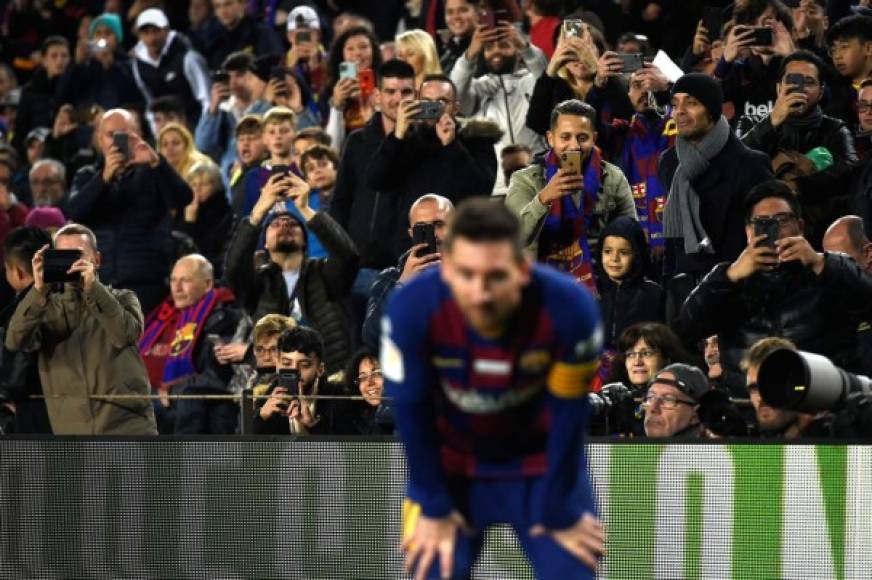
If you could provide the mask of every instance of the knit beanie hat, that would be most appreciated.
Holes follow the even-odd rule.
[[[118,14],[110,13],[102,13],[91,22],[89,29],[89,38],[93,37],[95,31],[98,26],[104,26],[112,30],[119,45],[123,42],[123,32],[121,19]]]
[[[723,93],[719,82],[705,74],[699,73],[691,73],[682,75],[674,85],[671,93],[673,97],[676,93],[685,93],[695,98],[702,103],[709,113],[713,121],[716,122],[720,119],[722,113]]]

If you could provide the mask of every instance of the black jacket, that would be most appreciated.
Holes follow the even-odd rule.
[[[19,293],[0,313],[0,404],[8,402],[16,403],[16,412],[14,426],[14,433],[40,433],[51,434],[52,431],[44,399],[31,399],[30,396],[43,394],[38,368],[38,352],[9,351],[5,346],[5,335],[8,324],[19,303],[28,294],[29,288]]]
[[[199,208],[196,221],[191,223],[184,220],[184,209],[176,214],[175,229],[189,235],[196,245],[199,252],[203,255],[214,265],[216,278],[221,278],[223,270],[224,252],[229,239],[228,235],[233,226],[233,216],[223,189],[213,193]]]
[[[319,211],[306,225],[318,238],[329,254],[326,258],[305,258],[296,287],[304,322],[320,332],[324,343],[325,361],[328,375],[342,369],[353,349],[353,331],[344,301],[348,295],[357,274],[359,257],[352,241],[337,223],[325,213]],[[227,251],[225,266],[225,278],[240,302],[255,321],[270,313],[290,315],[292,309],[283,273],[277,265],[268,259],[259,261],[255,253],[262,229],[252,225],[247,217],[239,221]]]
[[[739,125],[741,133],[770,113],[777,98],[776,83],[780,80],[778,74],[780,70],[782,57],[774,56],[767,66],[760,57],[755,55],[745,60],[737,59],[728,64],[722,57],[715,69],[714,76],[720,79],[724,96],[725,114],[733,126]]]
[[[312,435],[353,435],[360,434],[360,427],[356,424],[351,405],[352,401],[336,399],[319,399],[316,404],[315,413],[320,419],[308,432]],[[259,399],[255,407],[252,428],[254,434],[283,435],[290,435],[290,425],[288,416],[277,413],[272,414],[267,421],[260,417],[260,410],[268,399]],[[335,396],[345,394],[342,390],[326,380],[322,380],[318,391],[319,395]],[[277,379],[275,379],[266,394],[270,395],[277,386]]]
[[[544,73],[536,81],[533,93],[530,99],[526,123],[528,127],[543,136],[550,128],[550,122],[551,112],[557,104],[569,99],[579,99],[567,82],[560,78],[553,78]],[[627,94],[627,90],[618,79],[613,78],[601,89],[593,85],[585,100],[597,110],[597,131],[602,135],[602,127],[610,125],[613,118],[618,118],[630,120],[635,112]]]
[[[381,321],[388,299],[397,285],[410,253],[408,250],[400,258],[397,266],[384,269],[380,272],[370,289],[366,307],[366,315],[362,327],[361,335],[363,344],[373,352],[378,352],[380,347]]]
[[[791,265],[775,275],[756,274],[734,285],[727,277],[728,263],[718,264],[694,290],[685,302],[675,326],[685,343],[692,343],[714,334],[718,334],[721,362],[725,369],[737,371],[743,353],[759,339],[777,335],[791,340],[798,348],[828,356],[839,366],[857,373],[861,369],[857,356],[857,330],[860,320],[867,320],[872,310],[872,277],[861,271],[858,265],[846,255],[826,253],[824,269],[818,277],[809,269]]]
[[[204,40],[203,50],[210,70],[216,70],[221,68],[224,60],[232,53],[239,51],[246,52],[256,57],[272,54],[278,54],[283,52],[283,46],[274,30],[266,24],[246,15],[233,30],[226,29],[214,19],[217,25],[214,29],[215,34]]]
[[[58,86],[58,101],[62,104],[72,104],[76,106],[89,106],[95,104],[106,110],[119,107],[136,107],[141,109],[144,104],[144,97],[137,87],[134,81],[129,59],[124,52],[115,52],[115,59],[112,65],[106,70],[97,60],[92,58],[82,63],[71,65],[61,77]]]
[[[370,187],[366,181],[366,170],[372,157],[381,144],[385,137],[380,113],[375,113],[364,128],[354,131],[348,136],[339,167],[329,212],[332,218],[344,228],[356,245],[360,254],[360,264],[362,268],[382,269],[395,263],[399,252],[394,248],[390,237],[384,234],[393,230],[396,219],[396,196],[383,190]]]
[[[386,190],[395,192],[397,207],[396,217],[392,230],[393,243],[398,255],[408,249],[411,243],[408,233],[408,212],[415,200],[427,193],[434,193],[448,198],[456,205],[468,197],[491,194],[495,182],[497,166],[494,144],[500,137],[501,132],[496,124],[487,120],[473,120],[457,131],[457,139],[444,147],[432,129],[422,125],[419,133],[407,135],[405,139],[399,140],[392,134],[385,138],[371,159],[366,172],[366,180],[369,186],[376,190]]]
[[[452,36],[444,46],[440,59],[440,63],[444,74],[449,75],[457,59],[466,52],[471,42],[472,35],[466,37],[462,37],[458,39]]]
[[[26,159],[25,139],[32,129],[40,127],[51,129],[54,123],[54,116],[59,105],[56,95],[58,84],[60,77],[48,78],[45,69],[40,68],[34,74],[29,83],[22,88],[20,102],[15,119],[15,129],[12,144],[19,153],[22,159]]]
[[[595,275],[603,321],[604,333],[604,343],[607,348],[614,348],[620,335],[628,326],[640,322],[663,322],[665,319],[663,291],[659,285],[645,278],[650,262],[647,243],[643,229],[636,220],[623,216],[612,221],[602,230],[596,250]],[[630,240],[634,256],[630,271],[619,285],[609,278],[603,267],[602,249],[606,236],[615,236]]]
[[[690,273],[701,277],[719,262],[735,260],[746,247],[744,211],[744,200],[749,190],[760,182],[772,179],[770,160],[766,155],[749,148],[731,133],[726,145],[711,161],[708,171],[694,181],[693,185],[700,198],[700,219],[712,242],[715,251],[715,255],[701,254],[691,255],[685,254],[682,240],[667,239],[665,274]],[[665,189],[669,190],[678,165],[677,155],[674,146],[661,155],[658,171],[659,177]]]
[[[127,287],[131,284],[162,284],[170,271],[174,256],[171,232],[172,224],[171,210],[182,211],[192,200],[191,188],[161,156],[158,166],[136,165],[108,183],[102,178],[103,162],[80,169],[74,177],[67,207],[67,217],[72,221],[88,226],[95,232],[102,257],[100,276],[102,283],[119,287]]]
[[[741,137],[744,144],[773,158],[781,151],[793,150],[804,154],[817,147],[824,147],[832,154],[834,163],[829,168],[809,175],[796,177],[796,186],[805,211],[813,204],[825,202],[836,194],[832,189],[832,184],[847,174],[858,161],[853,142],[853,136],[842,121],[825,115],[822,119],[820,126],[799,132],[799,138],[793,138],[784,128],[784,124],[774,129],[769,116],[758,123],[746,134]],[[811,215],[806,215],[807,236],[814,246],[818,247],[828,223],[815,223]]]

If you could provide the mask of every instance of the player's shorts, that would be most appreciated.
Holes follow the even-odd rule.
[[[468,579],[483,543],[485,529],[491,525],[501,523],[509,524],[518,536],[522,548],[535,573],[536,578],[542,580],[586,580],[595,578],[594,572],[549,536],[530,537],[529,529],[540,520],[541,505],[537,505],[537,499],[542,497],[543,476],[507,479],[479,479],[463,480],[462,485],[455,481],[450,485],[457,507],[468,523],[476,532],[472,535],[459,532],[455,549],[452,579]],[[420,513],[420,506],[407,499],[404,504],[403,531],[405,537],[413,531],[416,518]],[[428,572],[427,579],[440,579],[438,557]]]

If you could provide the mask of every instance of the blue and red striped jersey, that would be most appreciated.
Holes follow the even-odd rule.
[[[452,504],[444,484],[447,477],[470,478],[544,476],[561,480],[578,471],[587,416],[586,396],[589,382],[595,371],[602,340],[598,307],[589,292],[567,276],[541,266],[534,266],[530,283],[524,288],[520,306],[500,338],[483,338],[467,324],[450,291],[436,270],[420,275],[393,296],[383,323],[382,365],[387,381],[386,394],[392,397],[398,428],[406,447],[410,473],[409,497],[422,505],[423,514],[435,517],[449,513]]]

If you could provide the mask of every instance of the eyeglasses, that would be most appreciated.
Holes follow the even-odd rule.
[[[258,346],[254,348],[255,354],[259,356],[266,355],[274,355],[278,353],[278,346],[268,347],[264,347]]]
[[[382,378],[383,374],[381,370],[375,370],[370,373],[362,373],[356,377],[354,383],[357,385],[367,382]]]
[[[672,410],[676,408],[679,404],[683,404],[691,406],[696,406],[695,402],[679,399],[670,395],[665,395],[647,394],[642,405],[648,407],[652,406],[655,402],[659,402],[663,409]]]
[[[628,351],[623,354],[627,360],[640,359],[650,359],[659,354],[659,351],[655,350],[647,350],[635,351]]]
[[[791,212],[783,212],[770,216],[763,215],[755,216],[751,221],[752,224],[763,223],[773,219],[777,221],[780,227],[788,224],[797,217]]]
[[[859,112],[867,112],[872,111],[872,102],[868,101],[858,101],[857,106],[858,113]]]

